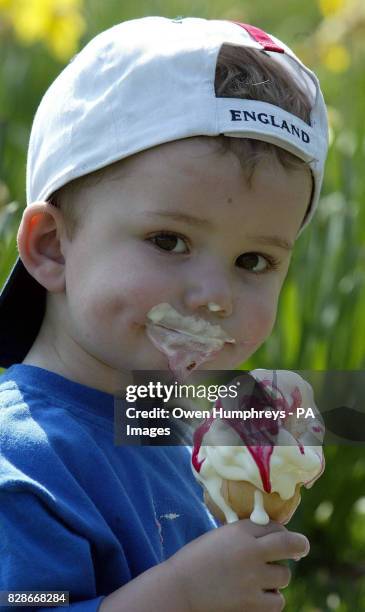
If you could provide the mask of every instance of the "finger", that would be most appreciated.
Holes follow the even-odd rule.
[[[266,564],[262,574],[262,584],[265,590],[274,590],[281,589],[287,587],[291,579],[291,572],[289,568],[284,565],[272,564]]]
[[[271,533],[260,538],[259,538],[257,543],[261,550],[262,551],[263,559],[268,562],[277,561],[287,559],[293,559],[300,558],[307,555],[310,549],[310,545],[308,539],[303,534],[288,531],[280,533]]]
[[[283,595],[279,592],[263,592],[259,602],[260,608],[259,606],[260,611],[265,612],[280,612],[284,609],[285,605],[285,599]]]
[[[282,525],[274,521],[270,521],[267,525],[259,525],[253,522],[249,519],[243,519],[238,522],[244,528],[245,532],[250,534],[256,538],[260,538],[267,535],[271,533],[281,532],[285,532],[288,530]]]

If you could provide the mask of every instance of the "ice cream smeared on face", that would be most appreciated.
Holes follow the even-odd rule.
[[[189,374],[203,363],[214,357],[223,347],[225,343],[235,344],[235,340],[227,335],[219,325],[213,325],[206,321],[192,316],[185,317],[181,315],[168,303],[162,303],[153,307],[147,314],[148,322],[146,326],[147,335],[156,348],[166,355],[170,369],[178,380],[185,380]]]
[[[324,428],[314,401],[312,389],[309,384],[296,373],[288,371],[275,371],[275,383],[272,371],[262,370],[255,370],[250,373],[252,385],[258,392],[250,393],[248,398],[244,385],[237,398],[222,399],[215,403],[224,408],[231,414],[234,408],[250,407],[272,409],[276,407],[285,412],[285,418],[275,421],[263,418],[246,421],[236,418],[211,418],[204,422],[195,432],[192,465],[195,476],[205,487],[211,499],[224,515],[227,522],[238,520],[238,514],[231,508],[223,491],[228,481],[239,481],[253,486],[253,508],[250,517],[252,521],[261,524],[267,524],[270,518],[265,510],[264,501],[271,494],[278,494],[283,501],[293,499],[293,513],[300,500],[297,488],[303,484],[308,489],[324,471],[324,458],[322,448]],[[295,416],[297,407],[310,407],[319,418],[299,418]]]

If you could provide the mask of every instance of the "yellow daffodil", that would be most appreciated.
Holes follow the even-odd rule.
[[[346,0],[319,0],[319,6],[322,14],[326,17],[330,15],[333,15],[341,11],[344,7],[346,3]]]
[[[47,47],[58,59],[65,61],[74,54],[77,50],[79,40],[85,29],[85,24],[81,14],[82,0],[0,0],[0,9],[11,22],[17,37],[24,44],[30,44],[42,40]]]
[[[344,72],[349,68],[351,61],[350,55],[348,51],[344,45],[336,44],[332,44],[322,51],[321,56],[322,62],[327,69],[332,72],[336,73],[340,73]]]

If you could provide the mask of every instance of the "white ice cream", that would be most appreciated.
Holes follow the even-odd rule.
[[[297,484],[302,484],[308,489],[321,474],[324,468],[324,459],[322,447],[324,428],[317,409],[315,405],[311,386],[297,374],[289,371],[276,371],[278,387],[282,393],[282,402],[290,408],[301,399],[299,407],[312,408],[318,419],[298,419],[293,415],[280,422],[279,433],[269,461],[269,475],[272,492],[277,492],[284,501],[293,497]],[[228,523],[238,519],[236,514],[228,505],[221,494],[222,480],[247,481],[256,487],[258,492],[264,491],[262,479],[258,466],[250,451],[233,428],[224,420],[216,419],[205,434],[197,457],[199,462],[203,461],[199,472],[193,466],[193,471],[196,477],[206,488],[211,498],[224,514]],[[262,493],[257,493],[251,519],[254,523],[265,524],[270,521],[263,506]],[[267,381],[268,389],[272,380],[272,371],[256,370],[250,373],[256,380]],[[222,445],[222,441],[231,444],[237,445]],[[229,409],[233,409],[231,399]],[[213,443],[219,440],[219,445]]]
[[[163,353],[167,356],[170,369],[179,380],[185,380],[188,375],[201,364],[210,359],[223,348],[225,343],[235,343],[235,339],[229,337],[219,325],[213,325],[202,319],[198,319],[192,316],[187,317],[181,316],[169,303],[162,303],[153,307],[147,314],[148,322],[146,326],[147,335],[153,344]]]

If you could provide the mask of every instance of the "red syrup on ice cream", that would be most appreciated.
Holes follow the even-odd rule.
[[[201,461],[198,460],[198,456],[204,435],[208,432],[214,420],[213,414],[209,419],[205,420],[195,431],[193,435],[193,442],[192,463],[196,471],[199,473],[201,469],[202,464],[204,463],[205,459]]]
[[[270,459],[274,448],[280,425],[278,420],[269,419],[265,417],[252,419],[247,422],[240,419],[222,418],[233,428],[249,451],[257,465],[265,492],[271,493],[270,468]],[[253,392],[242,396],[239,401],[239,409],[243,410],[250,408],[257,410],[271,409],[278,410],[284,410],[287,414],[294,411],[301,405],[302,399],[300,390],[296,386],[291,394],[292,402],[290,406],[276,384],[272,381],[266,379],[259,381],[254,380]],[[199,474],[205,459],[199,462],[198,455],[204,436],[209,430],[216,418],[212,415],[199,426],[194,433],[193,440],[194,446],[192,456],[192,465]],[[216,408],[221,408],[222,404],[220,398],[215,403]],[[301,454],[304,454],[304,447],[297,441]]]

